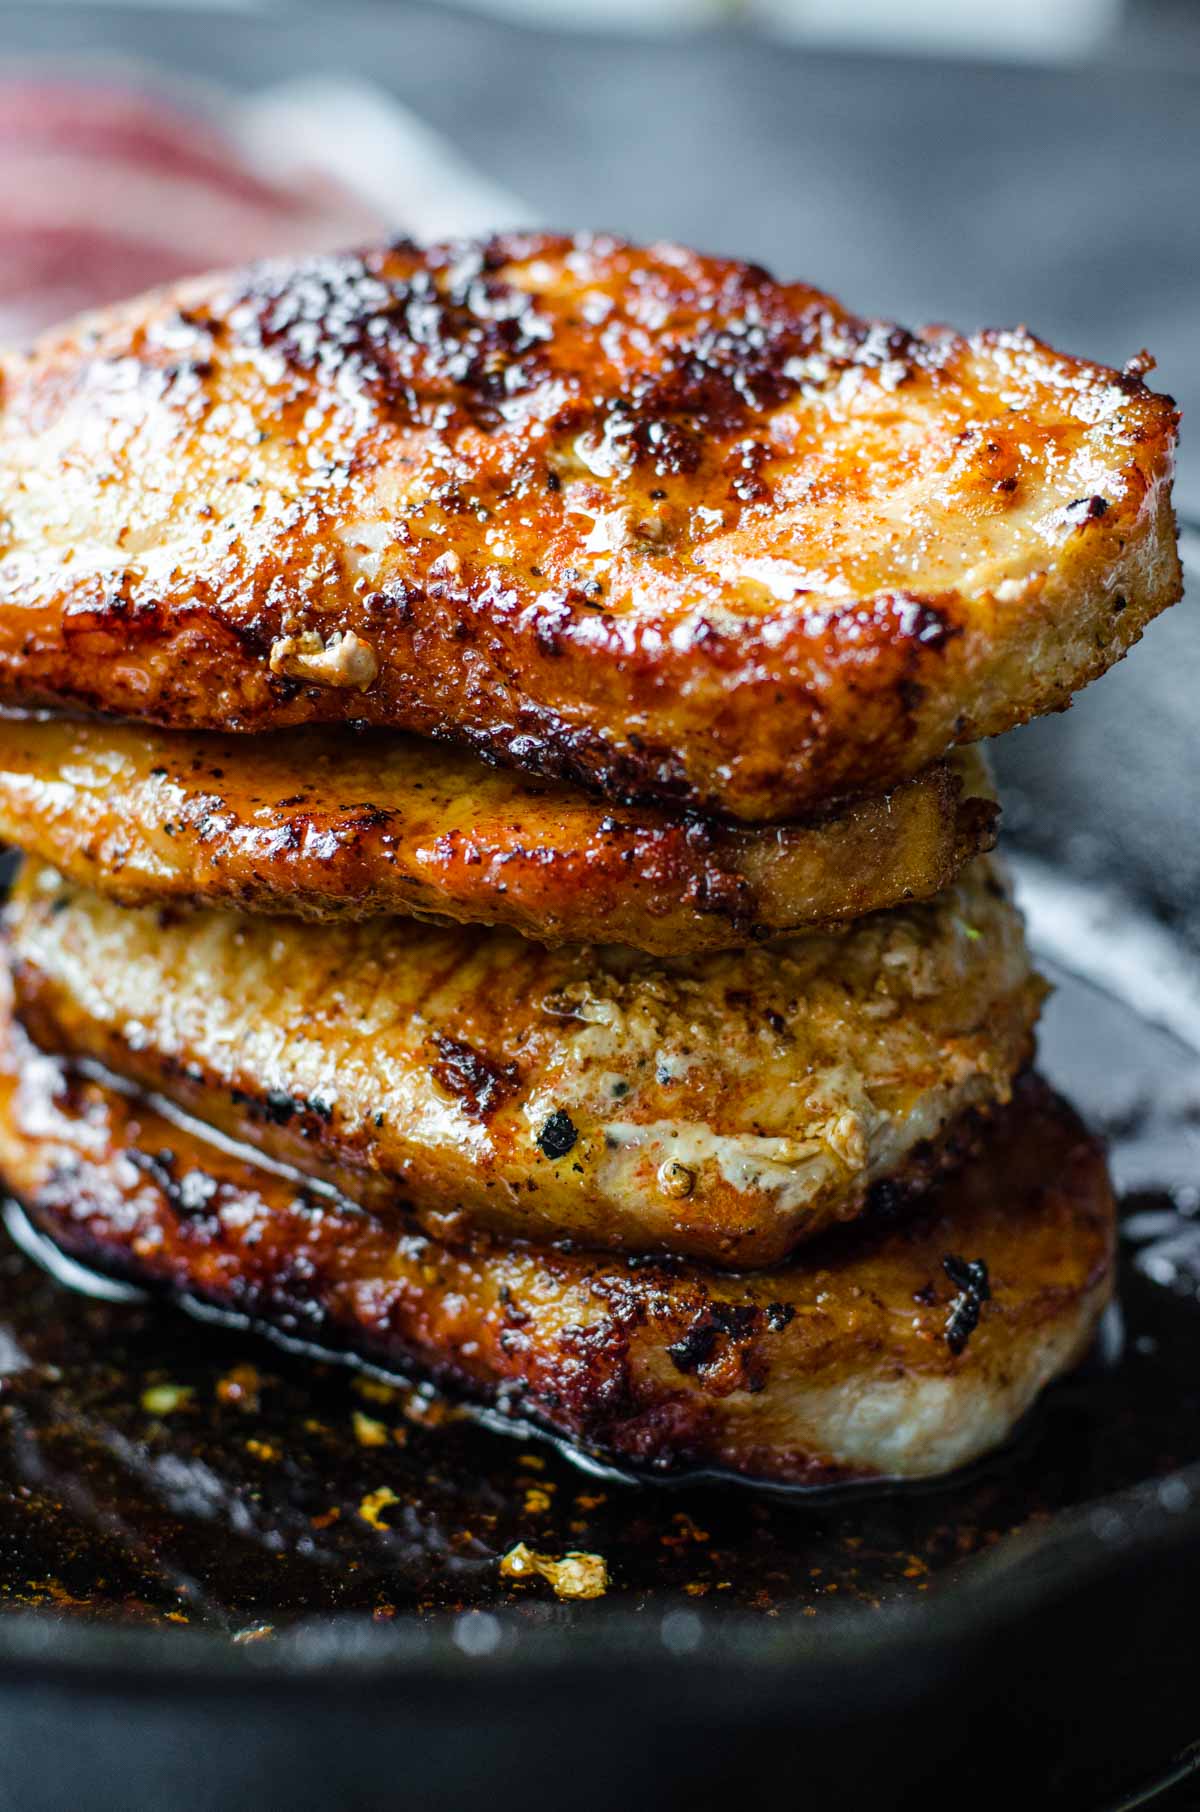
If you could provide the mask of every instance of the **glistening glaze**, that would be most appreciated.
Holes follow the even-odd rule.
[[[1131,1195],[1120,1290],[1126,1337],[1119,1353],[1053,1390],[1017,1448],[971,1476],[942,1482],[937,1489],[809,1505],[704,1485],[640,1492],[585,1477],[544,1447],[495,1438],[426,1396],[273,1351],[251,1336],[196,1325],[173,1310],[98,1304],[62,1290],[13,1251],[0,1265],[0,1444],[0,1604],[53,1617],[109,1617],[264,1641],[304,1617],[339,1612],[386,1619],[500,1605],[524,1621],[589,1623],[605,1605],[552,1605],[547,1587],[504,1581],[497,1562],[518,1540],[555,1555],[576,1547],[608,1559],[610,1603],[650,1621],[734,1611],[832,1614],[849,1602],[877,1606],[923,1595],[1030,1521],[1157,1476],[1170,1497],[1174,1469],[1200,1459],[1200,1395],[1195,1366],[1200,1258],[1189,1275],[1178,1246],[1190,1229],[1194,1254],[1200,1170],[1194,1141],[1200,1074],[1182,1045],[1060,971],[1043,1042],[1055,1076],[1110,1133],[1117,1177],[1129,1191],[1169,1181],[1175,1195]],[[142,1391],[166,1383],[186,1391],[177,1412],[159,1417],[142,1407]],[[364,1498],[386,1484],[397,1498],[373,1527],[357,1514]],[[384,1430],[384,1446],[360,1441],[356,1411]],[[1097,1051],[1121,1049],[1121,1067],[1097,1064]]]
[[[710,1465],[757,1479],[820,1485],[863,1477],[934,1477],[997,1447],[1045,1385],[1084,1353],[1112,1286],[1113,1202],[1102,1155],[1065,1105],[1028,1077],[972,1155],[919,1208],[834,1234],[792,1265],[729,1275],[670,1259],[644,1261],[497,1241],[468,1229],[439,1242],[408,1223],[388,1226],[334,1197],[306,1193],[289,1180],[215,1149],[144,1100],[77,1075],[35,1052],[10,1024],[0,1116],[0,1164],[6,1184],[53,1240],[77,1259],[262,1321],[267,1327],[425,1374],[600,1454],[659,1471]]]
[[[873,916],[845,929],[736,952],[661,960],[609,945],[544,949],[502,929],[442,928],[392,918],[325,926],[210,912],[193,915],[124,908],[28,864],[8,910],[19,1017],[44,1050],[95,1060],[386,1215],[405,1202],[436,1235],[460,1221],[514,1235],[624,1250],[677,1252],[729,1266],[769,1263],[833,1223],[861,1214],[872,1190],[917,1180],[964,1114],[1003,1102],[1028,1055],[1042,995],[1000,869],[984,857],[935,901]]]
[[[173,725],[246,731],[309,722],[372,722],[446,738],[513,765],[591,785],[613,798],[656,798],[753,819],[791,819],[845,796],[884,791],[946,751],[1055,707],[1120,657],[1180,590],[1170,489],[1176,410],[1144,385],[1142,360],[1121,373],[1056,353],[1024,332],[911,332],[855,317],[819,290],[668,244],[640,249],[609,238],[518,235],[474,245],[399,246],[205,279],[72,325],[4,366],[0,453],[0,692],[9,702],[69,704]]]
[[[803,926],[840,921],[937,893],[975,853],[991,847],[998,810],[983,755],[966,749],[893,790],[805,823],[749,828],[643,806],[616,808],[565,784],[490,767],[471,754],[397,733],[302,730],[249,739],[118,724],[0,716],[0,837],[125,904],[192,903],[316,919],[363,918],[390,913],[505,925],[541,942],[613,942],[667,956],[730,948]]]

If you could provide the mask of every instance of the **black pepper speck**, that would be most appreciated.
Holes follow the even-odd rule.
[[[945,1327],[945,1340],[952,1353],[958,1356],[963,1350],[979,1322],[982,1306],[992,1297],[987,1266],[983,1259],[968,1261],[953,1253],[943,1257],[943,1270],[960,1293],[951,1301]]]
[[[566,1111],[558,1108],[548,1119],[538,1135],[537,1142],[544,1155],[553,1160],[566,1156],[575,1146],[578,1136],[577,1129]]]

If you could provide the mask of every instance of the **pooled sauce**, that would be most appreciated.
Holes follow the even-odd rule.
[[[494,1432],[434,1394],[284,1351],[247,1331],[208,1325],[154,1302],[94,1300],[55,1281],[14,1247],[0,1244],[0,1609],[202,1626],[238,1640],[261,1640],[315,1613],[350,1612],[383,1619],[504,1603],[528,1618],[585,1619],[597,1611],[590,1598],[555,1597],[555,1564],[574,1554],[603,1561],[606,1603],[659,1615],[673,1607],[726,1606],[770,1614],[856,1600],[876,1605],[925,1591],[937,1575],[1035,1519],[1200,1459],[1200,1377],[1194,1362],[1200,1319],[1200,1057],[1091,985],[1059,975],[1042,1042],[1042,1068],[1109,1137],[1124,1208],[1121,1315],[1084,1371],[1054,1388],[1008,1450],[946,1484],[807,1497],[709,1481],[642,1487],[582,1470],[546,1441]],[[550,1563],[550,1572],[501,1564],[520,1545]]]

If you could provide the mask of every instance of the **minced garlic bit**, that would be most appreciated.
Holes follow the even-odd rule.
[[[381,1510],[400,1501],[390,1487],[383,1486],[368,1494],[363,1498],[358,1508],[358,1516],[372,1527],[386,1532],[390,1526],[381,1518]]]
[[[578,1551],[570,1551],[561,1559],[531,1551],[525,1543],[518,1543],[501,1558],[500,1565],[501,1576],[522,1582],[538,1575],[551,1585],[557,1597],[570,1600],[587,1600],[604,1596],[609,1582],[606,1562],[602,1556]]]
[[[234,1405],[250,1413],[257,1412],[260,1406],[261,1376],[253,1364],[243,1363],[235,1366],[217,1382],[215,1389],[218,1400],[225,1405]]]
[[[358,1374],[351,1381],[353,1390],[366,1400],[380,1404],[390,1404],[395,1402],[400,1393],[395,1386],[364,1374]]]
[[[317,632],[309,630],[300,634],[276,638],[270,652],[271,672],[291,678],[331,687],[364,690],[373,683],[379,671],[378,659],[372,646],[352,631],[336,631],[324,642]]]
[[[143,1391],[140,1399],[143,1410],[152,1415],[162,1417],[190,1407],[194,1396],[193,1387],[166,1383],[151,1386]]]
[[[353,1413],[352,1419],[355,1438],[359,1445],[366,1447],[378,1447],[388,1445],[390,1437],[386,1425],[356,1409]]]
[[[660,1166],[658,1172],[658,1182],[663,1193],[672,1198],[679,1199],[685,1198],[692,1193],[695,1183],[694,1173],[687,1167],[675,1159],[669,1159]]]
[[[868,1163],[869,1147],[866,1129],[860,1115],[851,1109],[845,1109],[823,1128],[825,1138],[830,1148],[848,1169],[854,1171],[861,1169]]]

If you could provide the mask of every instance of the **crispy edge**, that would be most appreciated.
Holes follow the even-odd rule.
[[[961,1465],[1004,1438],[1046,1382],[1082,1357],[1111,1289],[1116,1212],[1100,1149],[1043,1083],[1026,1078],[979,1161],[948,1183],[921,1218],[860,1236],[830,1236],[810,1264],[742,1278],[671,1262],[640,1265],[477,1238],[459,1248],[392,1232],[330,1195],[315,1196],[198,1137],[145,1104],[34,1055],[8,1024],[0,1051],[0,1173],[40,1227],[72,1255],[100,1268],[247,1315],[256,1323],[421,1373],[599,1452],[657,1470],[709,1464],[753,1477],[813,1485],[876,1475],[873,1440],[893,1475],[925,1476]],[[993,1286],[976,1329],[962,1345],[947,1338],[957,1285],[944,1274],[943,1253],[965,1251],[988,1262]],[[904,1404],[939,1432],[904,1445]],[[874,1398],[866,1441],[852,1432]],[[886,1432],[899,1413],[900,1444]]]
[[[626,1251],[683,1253],[724,1268],[766,1265],[899,1190],[913,1195],[969,1148],[975,1126],[1009,1096],[1012,1079],[1033,1060],[1037,1020],[1047,987],[1025,955],[1004,988],[997,976],[986,1008],[970,990],[971,1028],[948,1040],[935,1083],[924,1070],[914,1086],[934,1103],[935,1127],[872,1177],[865,1155],[831,1164],[803,1201],[783,1206],[770,1189],[726,1177],[719,1164],[704,1188],[677,1196],[653,1152],[649,1182],[603,1182],[601,1169],[609,1141],[601,1113],[577,1111],[564,1152],[544,1143],[556,1112],[537,1135],[521,1105],[540,1084],[504,1056],[516,1006],[493,1011],[490,1029],[471,1024],[456,1010],[429,1026],[419,1011],[400,1060],[405,1078],[431,1079],[456,1128],[453,1138],[411,1132],[403,1108],[395,1115],[375,1097],[347,1104],[326,1064],[320,1070],[334,1097],[292,1068],[257,1073],[234,1029],[243,1003],[238,995],[221,1036],[206,1052],[125,1014],[97,1011],[65,971],[74,939],[59,909],[66,896],[43,888],[58,877],[26,866],[9,908],[9,959],[17,1020],[42,1051],[95,1061],[108,1072],[155,1093],[300,1173],[332,1184],[358,1204],[387,1219],[410,1211],[435,1235],[458,1225],[479,1225],[509,1237],[576,1240],[585,1246]],[[283,949],[280,932],[248,925],[234,932],[226,953],[240,962],[245,942],[257,937],[278,975],[310,972],[302,951]],[[104,934],[104,962],[120,960],[113,938],[135,929],[127,915],[96,902],[112,928]],[[440,992],[450,987],[452,971],[441,958],[428,971]],[[157,920],[147,913],[139,929],[156,952]],[[39,921],[52,930],[50,953],[36,954]],[[744,1001],[736,1006],[742,1038],[755,1035]],[[981,1048],[965,1077],[957,1071],[970,1042]],[[202,991],[189,990],[188,1009],[212,998],[207,976]],[[707,1090],[689,1097],[689,1110],[704,1118]],[[542,999],[552,982],[538,969],[532,993]],[[713,1074],[736,1091],[737,1079],[714,1063]],[[744,1115],[739,1132],[755,1136]]]
[[[618,812],[556,783],[533,781],[405,737],[346,741],[344,731],[239,741],[123,725],[0,717],[0,838],[51,864],[72,880],[131,906],[176,902],[314,919],[358,919],[392,913],[436,920],[503,924],[542,942],[616,942],[667,956],[726,949],[782,933],[837,922],[937,893],[972,857],[994,845],[997,808],[984,760],[973,752],[934,766],[885,797],[862,801],[820,821],[755,831],[639,807]]]
[[[883,590],[818,611],[794,604],[727,626],[698,611],[672,623],[596,614],[562,599],[530,598],[483,572],[477,585],[421,588],[381,621],[364,600],[347,597],[338,616],[338,630],[372,648],[377,674],[369,688],[308,684],[270,667],[269,652],[285,631],[280,598],[295,592],[307,551],[224,576],[219,596],[198,597],[196,584],[156,597],[89,582],[19,591],[0,605],[0,693],[17,703],[78,705],[188,726],[254,731],[296,723],[362,721],[402,726],[463,743],[497,760],[596,788],[616,800],[664,800],[754,821],[777,821],[898,784],[960,741],[977,740],[1064,705],[1135,643],[1147,623],[1182,592],[1169,485],[1178,414],[1170,399],[1149,391],[1138,376],[1059,356],[1029,335],[983,333],[970,342],[934,332],[911,341],[912,359],[936,361],[940,382],[953,382],[957,362],[1015,348],[1078,392],[1119,385],[1135,417],[1122,465],[1123,493],[1102,516],[1079,522],[1050,565],[1008,596]],[[85,347],[139,333],[136,304],[49,343],[31,369],[32,413],[51,405]],[[564,250],[567,240],[520,237],[487,246],[490,268]],[[696,281],[762,281],[762,273],[688,254]],[[171,296],[162,294],[148,306],[170,312]],[[810,309],[818,292],[793,286]],[[841,328],[866,325],[838,310]],[[208,290],[186,291],[197,308]]]

